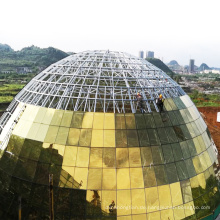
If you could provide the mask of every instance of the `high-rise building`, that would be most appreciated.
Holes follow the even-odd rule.
[[[122,52],[102,51],[87,51],[69,56],[48,67],[30,81],[14,99],[0,120],[0,219],[18,219],[18,209],[20,200],[22,209],[22,219],[49,219],[49,210],[54,210],[54,219],[78,219],[82,220],[91,219],[137,219],[200,219],[207,218],[212,219],[219,214],[220,200],[218,174],[218,163],[216,149],[205,122],[190,98],[177,83],[162,71],[145,60]],[[164,110],[160,113],[157,106],[156,99],[160,93],[164,98]],[[53,173],[53,191],[49,184],[49,175]],[[49,194],[53,194],[54,202],[49,204]],[[137,92],[141,93],[142,99],[137,100]],[[143,115],[140,111],[145,110]]]
[[[195,71],[194,66],[194,59],[190,59],[189,66],[189,72],[192,73]]]
[[[144,51],[139,51],[139,58],[144,58]]]
[[[154,58],[154,52],[152,51],[147,51],[146,54],[146,58]]]

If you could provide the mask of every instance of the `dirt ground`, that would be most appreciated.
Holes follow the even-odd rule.
[[[217,112],[220,112],[220,107],[198,107],[198,109],[202,115],[207,125],[213,139],[215,143],[218,149],[220,155],[220,122],[217,122]]]

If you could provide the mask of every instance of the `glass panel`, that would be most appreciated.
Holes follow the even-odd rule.
[[[203,171],[207,169],[208,167],[207,163],[206,162],[206,158],[204,157],[204,153],[203,153],[198,156],[200,160],[202,167],[202,169]]]
[[[44,141],[46,142],[53,143],[54,143],[57,136],[58,131],[59,127],[55,126],[49,126],[46,136]]]
[[[61,127],[59,127],[59,128],[56,139],[55,143],[65,145],[66,143],[69,131],[69,128]]]
[[[75,166],[76,164],[77,148],[77,147],[70,146],[66,146],[65,149],[65,151],[63,159],[63,166]]]
[[[116,129],[126,129],[125,120],[124,114],[120,114],[116,113],[115,118],[115,125]]]
[[[180,142],[181,149],[183,154],[183,158],[185,159],[190,158],[190,152],[188,148],[187,142],[185,140],[184,142]]]
[[[137,129],[145,129],[146,128],[145,121],[143,114],[135,114],[135,118]]]
[[[104,147],[115,147],[115,130],[104,130]]]
[[[192,194],[190,185],[190,181],[189,180],[185,180],[181,182],[180,182],[182,190],[183,200],[184,203],[186,203],[190,201],[192,201]]]
[[[93,113],[91,112],[86,112],[84,115],[82,123],[82,128],[92,128],[93,122]]]
[[[172,148],[175,161],[178,161],[183,159],[183,157],[180,145],[179,143],[174,143],[176,144],[171,144]]]
[[[116,147],[127,147],[127,135],[126,130],[117,130],[115,131],[116,135],[115,133],[116,137]]]
[[[94,129],[102,129],[103,131],[104,125],[104,113],[94,113],[93,130]]]
[[[103,130],[92,130],[92,134],[91,147],[103,147]]]
[[[145,195],[144,190],[145,189],[132,189],[131,191],[132,205],[133,209],[132,210],[132,214],[135,214],[146,213]]]
[[[154,169],[154,167],[152,166],[150,167],[145,167],[144,166],[143,171],[144,187],[147,188],[145,187],[149,187],[156,186],[157,185],[156,180]]]
[[[102,151],[103,148],[91,148],[90,155],[90,159],[89,166],[92,167],[102,167],[102,153],[103,149]]]
[[[188,130],[192,138],[194,138],[196,135],[196,133],[193,128],[191,124],[192,123],[187,123],[189,124],[186,124]]]
[[[187,125],[180,125],[181,130],[182,129],[185,139],[189,139],[192,138],[186,126]]]
[[[91,144],[92,130],[90,129],[81,129],[79,144],[81,146],[90,146]]]
[[[152,148],[151,146],[152,152],[153,162],[155,165],[158,164],[163,164],[164,162],[162,151],[161,147],[159,146],[153,146]]]
[[[94,169],[90,168],[88,174],[88,187],[86,188],[90,189],[95,190],[101,189],[102,175],[102,169]]]
[[[117,189],[130,189],[130,179],[129,168],[121,168],[116,170],[117,174]]]
[[[130,190],[118,190],[117,193],[117,206],[120,207],[124,207],[126,208],[117,209],[117,215],[130,215],[131,213],[131,194]]]
[[[172,201],[173,207],[183,204],[182,195],[180,184],[180,182],[175,182],[177,183],[170,184],[170,186]]]
[[[172,208],[171,197],[170,189],[169,185],[163,185],[165,186],[160,186],[159,185],[158,190],[160,205],[160,209],[163,209]]]
[[[130,172],[131,184],[131,188],[144,188],[143,174],[142,169],[143,168],[130,168]]]
[[[160,145],[160,143],[156,129],[149,129],[147,130],[151,145]]]
[[[196,149],[194,143],[192,139],[188,140],[187,141],[187,145],[188,143],[189,150],[191,154],[191,156],[193,156],[197,155]]]
[[[183,119],[185,123],[189,123],[189,120],[185,112],[185,109],[181,109],[183,110],[180,110],[180,114],[181,114]]]
[[[72,120],[73,112],[71,111],[65,111],[63,115],[63,116],[60,126],[69,127],[70,127],[71,122]]]
[[[110,215],[115,215],[117,205],[116,202],[116,191],[102,190],[102,198],[101,205],[102,209],[106,214],[106,212],[112,214]],[[110,204],[113,204],[112,208],[112,212],[108,211],[111,210],[110,208]]]
[[[72,128],[70,128],[69,133],[67,140],[67,144],[70,145],[78,145],[80,133],[80,129]]]
[[[116,189],[116,170],[114,169],[103,169],[103,174],[102,185],[102,189],[106,189],[111,190]]]
[[[204,132],[202,135],[204,141],[206,146],[207,149],[211,144],[210,140],[207,134],[207,132]]]
[[[129,167],[128,152],[128,148],[116,148],[116,163],[117,167]]]
[[[159,200],[157,187],[153,187],[151,188],[145,188],[146,201],[147,207],[147,213],[152,212],[159,210]]]
[[[56,110],[53,116],[51,123],[51,125],[60,126],[61,121],[63,116],[64,111],[62,110]]]
[[[167,112],[162,112],[161,115],[162,121],[164,125],[164,127],[172,126],[172,125],[171,121]]]
[[[179,178],[180,181],[188,178],[188,175],[186,166],[184,161],[178,161],[180,162],[176,162],[176,165]]]
[[[115,129],[115,119],[114,115],[116,114],[112,113],[105,113],[104,128],[105,129]]]
[[[32,160],[37,160],[35,161],[39,160],[39,158],[41,151],[42,147],[42,143],[37,141],[34,141],[26,139],[25,142],[28,141],[28,144],[31,149],[31,151],[29,155],[29,158]]]
[[[158,187],[160,185],[168,184],[168,180],[167,177],[165,170],[165,166],[163,165],[159,165],[161,166],[154,166],[155,173]]]
[[[176,105],[178,109],[185,109],[186,107],[182,101],[179,97],[175,97],[173,100]]]
[[[52,154],[52,150],[53,144],[43,143],[42,147],[43,147],[41,151],[40,158],[39,156],[39,161],[45,163],[50,163]]]
[[[168,111],[172,111],[172,109],[168,101],[168,99],[165,99],[164,102],[165,109]]]
[[[89,154],[90,148],[78,147],[78,151],[77,155],[76,166],[81,167],[88,167],[89,158]]]
[[[103,148],[103,167],[116,167],[116,149],[114,148]]]
[[[189,159],[185,160],[186,167],[190,178],[191,177],[192,177],[196,175],[196,174],[193,164],[192,159]]]
[[[137,130],[127,130],[128,147],[139,147],[139,144],[138,139]]]
[[[140,147],[145,147],[150,146],[150,143],[147,131],[145,130],[138,130],[138,135],[139,139]]]
[[[34,120],[35,123],[41,123],[42,122],[47,110],[47,108],[44,108],[43,107],[39,108],[39,109],[36,116]]]
[[[166,164],[166,170],[169,183],[173,183],[178,181],[178,177],[175,164],[173,163],[169,163],[171,164]]]
[[[205,151],[206,149],[205,143],[204,142],[202,138],[202,136],[198,136],[198,140],[200,145],[201,151]]]
[[[154,122],[155,120],[156,127],[164,127],[164,126],[160,113],[154,112],[153,111]]]
[[[173,126],[175,132],[177,137],[178,137],[179,141],[184,141],[185,139],[185,137],[181,128],[179,127],[181,126]]]
[[[197,156],[193,158],[193,164],[195,168],[196,173],[198,174],[202,172],[203,170],[201,163],[198,156]]]
[[[170,105],[173,110],[177,110],[178,109],[173,100],[169,98],[170,99],[167,99]]]
[[[163,154],[165,162],[166,163],[174,162],[174,158],[172,150],[171,145],[162,145]]]
[[[173,128],[174,127],[167,127],[166,126],[165,131],[170,142],[170,143],[174,142],[178,142],[178,137],[177,139],[176,134]]]
[[[125,113],[125,117],[126,125],[127,129],[136,129],[135,120],[134,114],[131,114],[127,113],[126,115]]]
[[[193,122],[195,121],[191,122],[191,125],[195,133],[195,136],[201,135],[200,134],[199,130],[195,122]]]
[[[142,166],[150,166],[148,165],[153,164],[152,154],[151,152],[151,148],[149,147],[143,147],[145,148],[141,148],[141,156]]]
[[[211,160],[210,157],[207,151],[206,150],[203,154],[204,158],[205,162],[206,160],[207,168],[211,166],[212,162],[211,164]]]
[[[169,142],[168,137],[165,131],[167,129],[165,128],[158,128],[158,136],[159,134],[161,144],[166,144],[170,143],[170,140]]]
[[[130,167],[141,167],[141,159],[140,152],[140,148],[129,148],[129,159]]]
[[[168,112],[169,117],[172,123],[172,125],[179,125],[179,123],[174,113],[175,112]]]
[[[179,123],[177,124],[185,124],[185,123],[180,112],[181,111],[174,111],[175,116]]]
[[[188,109],[185,109],[185,113],[187,116],[190,122],[194,121],[194,120],[191,115]]]
[[[77,128],[82,128],[83,114],[83,112],[73,112],[72,120],[71,123],[70,127]]]
[[[153,116],[151,115],[153,114],[144,114],[146,124],[146,128],[156,128],[156,127]]]
[[[48,124],[49,126],[51,122],[54,114],[56,110],[54,109],[48,108],[46,112],[42,121],[43,124]]]

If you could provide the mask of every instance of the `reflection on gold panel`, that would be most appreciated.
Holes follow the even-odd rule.
[[[60,145],[54,144],[53,147],[53,149],[57,150],[57,154],[58,154],[63,157],[65,149],[65,146],[64,145]]]
[[[198,174],[202,172],[203,170],[201,163],[198,156],[197,156],[193,158],[193,164],[195,168],[196,173]]]
[[[80,189],[87,189],[87,180],[88,172],[88,168],[81,168],[75,167],[74,180],[78,183],[80,184]]]
[[[103,148],[103,168],[107,167],[110,168],[116,167],[116,149],[114,148]]]
[[[185,216],[187,217],[191,216],[195,214],[195,210],[194,203],[193,201],[191,202],[190,202],[186,204],[184,204]]]
[[[39,108],[39,109],[36,116],[34,120],[35,123],[41,123],[43,120],[45,113],[46,115],[47,108]]]
[[[102,194],[102,192],[98,190],[87,190],[86,197],[86,199],[92,206],[101,208]]]
[[[207,163],[208,161],[206,163],[206,158],[204,156],[204,152],[202,153],[198,156],[200,160],[202,167],[202,169],[203,171],[207,169],[208,167]]]
[[[82,126],[83,114],[84,116],[83,112],[73,112],[73,115],[70,127],[77,128],[81,128]]]
[[[51,125],[60,126],[61,121],[63,116],[64,111],[62,110],[56,110],[51,121]]]
[[[72,119],[73,112],[71,111],[64,111],[64,112],[61,122],[60,126],[69,127],[70,127],[70,126]]]
[[[128,148],[116,148],[116,166],[119,167],[129,167],[128,154]]]
[[[103,187],[101,187],[102,179],[102,169],[94,169],[90,168],[89,170],[88,177],[88,184],[87,188],[93,190],[99,190]]]
[[[104,147],[115,147],[115,130],[104,130]]]
[[[104,125],[104,113],[96,113],[98,112],[94,113],[93,130],[94,129],[102,129],[103,131]]]
[[[143,174],[142,169],[143,168],[130,168],[130,172],[131,184],[131,188],[144,188]]]
[[[41,124],[35,123],[34,122],[31,126],[27,135],[26,138],[31,139],[35,139],[35,137],[39,129],[40,125]]]
[[[91,147],[103,147],[103,130],[92,130],[92,134]]]
[[[128,129],[136,129],[135,118],[134,114],[127,113],[126,115],[125,113],[125,117],[126,127]]]
[[[153,166],[149,167],[144,167],[143,170],[144,186],[147,187],[149,187],[156,186],[157,182],[156,184],[156,179],[155,175],[154,168]]]
[[[54,109],[48,108],[46,112],[42,121],[43,125],[44,124],[50,125],[51,122],[54,114],[56,110]]]
[[[185,214],[184,207],[182,204],[182,206],[178,206],[173,208],[174,218],[176,220],[181,220],[185,218]]]
[[[38,106],[30,105],[26,105],[26,108],[23,113],[21,117],[22,120],[30,121],[34,122],[33,121],[35,118],[39,109],[39,108]]]
[[[80,131],[80,129],[72,128],[70,128],[67,140],[67,144],[69,145],[73,145],[77,146],[79,141]]]
[[[93,122],[93,113],[91,112],[87,112],[83,114],[85,115],[84,116],[82,122],[82,128],[92,128]]]
[[[79,146],[88,146],[88,148],[91,144],[92,130],[90,129],[81,129],[79,142]]]
[[[139,147],[139,143],[138,139],[137,130],[127,130],[127,137],[128,143],[128,147]]]
[[[158,189],[159,198],[160,204],[160,208],[161,210],[166,209],[172,208],[171,197],[170,189],[169,185],[162,185],[164,186],[159,186]]]
[[[197,154],[201,153],[202,151],[201,146],[200,148],[200,144],[197,137],[193,139],[194,144],[196,148]]]
[[[111,206],[112,210],[111,214],[118,212],[117,211],[116,206],[117,208],[116,197],[116,191],[102,190],[102,197],[101,206],[102,210],[106,213],[110,213],[109,209]],[[113,204],[112,205],[112,206],[109,205]]]
[[[89,158],[90,148],[88,148],[78,147],[77,157],[76,164],[77,167],[88,167]]]
[[[168,209],[166,210],[162,210],[161,213],[161,219],[165,219],[163,220],[167,219],[170,220],[174,220],[173,214],[173,210],[172,209]]]
[[[66,166],[62,166],[61,175],[60,173],[60,178],[59,187],[74,188],[76,188],[78,185],[74,179],[74,175],[75,167]]]
[[[146,220],[147,218],[146,214],[140,214],[136,215],[132,215],[132,220]]]
[[[152,154],[151,149],[151,147],[144,147],[139,149],[141,149],[141,154],[142,166],[150,166],[148,165],[153,164]]]
[[[205,178],[204,173],[202,173],[197,176],[198,177],[198,181],[200,186],[202,189],[206,189],[206,182]]]
[[[59,127],[59,128],[55,142],[55,143],[60,144],[61,144],[65,145],[66,143],[69,131],[69,128],[61,127]]]
[[[133,220],[131,216],[129,215],[125,216],[118,216],[117,219],[120,220]]]
[[[141,167],[141,161],[140,152],[140,148],[129,148],[129,161],[130,167]]]
[[[121,168],[116,170],[117,174],[117,189],[130,189],[130,177],[129,168]]]
[[[92,167],[102,167],[102,160],[103,148],[91,148],[90,155],[89,166]]]
[[[153,187],[149,188],[145,188],[146,203],[147,207],[147,213],[152,212],[159,210],[159,202],[158,191],[157,187]]]
[[[102,189],[115,190],[116,188],[116,170],[114,169],[103,169],[102,187]]]
[[[132,214],[137,214],[146,213],[145,195],[144,189],[133,189],[131,190],[132,206]]]
[[[116,114],[113,113],[105,113],[104,126],[105,131],[107,129],[115,129],[115,119],[114,115]]]
[[[118,217],[120,215],[130,215],[131,213],[131,194],[130,190],[117,190],[117,204],[118,210],[117,208],[117,213]]]
[[[63,160],[63,166],[75,166],[76,164],[77,148],[78,147],[70,146],[66,146],[65,149]]]
[[[47,133],[49,126],[49,125],[40,124],[40,126],[37,133],[35,137],[35,140],[39,141],[44,142],[45,137]]]
[[[211,166],[212,164],[210,157],[207,151],[206,150],[203,154],[205,162],[206,160],[207,168]]]
[[[181,189],[180,184],[179,182],[175,182],[177,183],[170,184],[170,188],[172,200],[172,203],[173,207],[178,206],[182,204],[183,204]]]
[[[192,201],[192,194],[189,180],[184,180],[186,181],[182,181],[181,184],[183,198],[183,202],[186,203]]]
[[[125,117],[124,114],[122,114],[116,113],[115,116],[115,128],[118,129],[126,129],[125,121]]]
[[[117,130],[115,131],[116,141],[116,147],[127,147],[127,134],[126,130]]]
[[[160,216],[160,212],[158,211],[159,212],[151,213],[147,214],[147,220],[157,220],[161,219]]]
[[[44,141],[50,143],[54,143],[59,129],[59,127],[55,126],[49,126],[46,136]]]

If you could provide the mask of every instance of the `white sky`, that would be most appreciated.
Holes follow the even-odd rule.
[[[151,50],[155,52],[155,56],[161,58],[165,62],[176,59],[180,65],[188,65],[190,58],[195,59],[195,65],[199,66],[203,62],[210,66],[220,67],[220,30],[219,26],[220,16],[220,0],[108,0],[0,0],[0,43],[7,44],[16,50],[33,45],[43,48],[50,46],[66,51],[79,52],[87,50],[107,49],[127,52],[137,56],[140,50]]]

